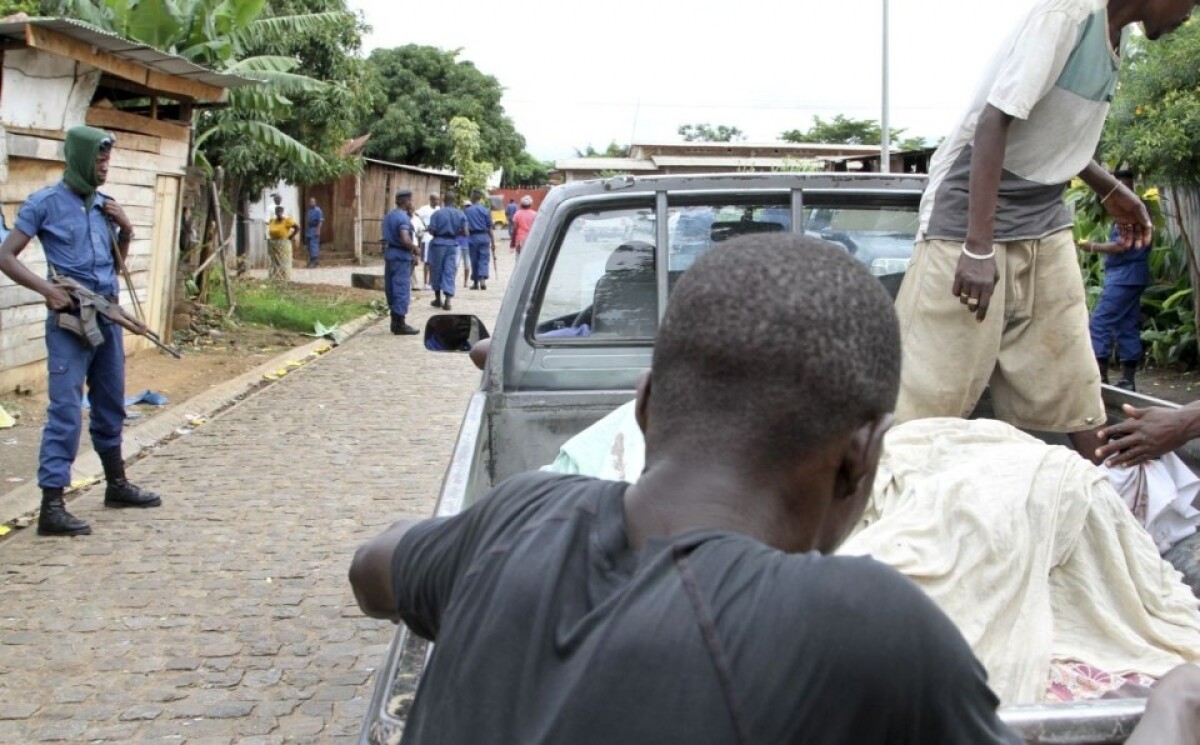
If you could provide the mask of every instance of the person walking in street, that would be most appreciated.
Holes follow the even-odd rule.
[[[473,190],[472,195],[473,202],[465,212],[469,233],[470,268],[472,284],[470,290],[486,290],[486,280],[490,277],[489,270],[491,255],[495,250],[494,228],[490,207],[483,204],[485,196],[481,190]]]
[[[385,262],[385,294],[390,313],[390,330],[393,335],[414,335],[420,332],[406,323],[406,317],[410,306],[412,263],[419,250],[414,238],[414,231],[410,216],[412,192],[406,189],[395,192],[395,207],[385,217],[382,230],[385,244],[384,256]]]
[[[512,221],[513,225],[512,249],[519,255],[525,241],[528,237],[537,214],[536,210],[532,208],[533,201],[531,196],[526,195],[521,198],[520,208],[515,214]]]
[[[284,206],[276,206],[274,215],[267,225],[268,233],[268,250],[269,260],[268,279],[279,281],[290,281],[293,262],[293,254],[296,237],[300,229],[293,217],[285,214]]]
[[[431,289],[431,269],[429,263],[429,245],[432,240],[432,235],[428,230],[433,213],[440,208],[441,200],[438,194],[430,194],[428,204],[424,205],[416,211],[416,215],[421,221],[425,228],[420,237],[421,253],[421,263],[423,267],[423,288],[427,291]]]
[[[459,250],[459,262],[463,269],[464,275],[464,282],[463,287],[467,289],[470,276],[470,246],[469,235],[459,235],[457,239]],[[463,201],[462,210],[465,217],[467,211],[470,207],[472,203],[469,201]]]
[[[505,209],[506,226],[511,245],[513,239],[514,227],[514,217],[518,210],[517,202],[511,197]]]
[[[1114,225],[1108,243],[1079,242],[1081,250],[1104,254],[1104,283],[1102,293],[1092,313],[1090,321],[1091,341],[1103,383],[1109,384],[1109,365],[1115,343],[1122,374],[1116,385],[1128,391],[1136,391],[1135,376],[1142,357],[1141,327],[1141,295],[1150,283],[1149,248],[1130,248],[1121,244],[1119,226]],[[1133,172],[1121,169],[1113,174],[1126,188],[1133,189]]]
[[[0,271],[17,283],[42,295],[50,311],[45,324],[49,391],[49,402],[39,457],[38,484],[43,494],[37,531],[41,535],[90,535],[90,525],[66,511],[63,496],[71,481],[71,469],[77,454],[82,428],[82,394],[86,382],[91,406],[89,428],[92,444],[101,461],[106,479],[104,506],[142,508],[159,507],[162,498],[127,481],[121,447],[124,421],[125,359],[122,328],[101,315],[94,319],[104,339],[94,347],[59,325],[61,315],[81,316],[71,296],[48,279],[61,274],[116,302],[119,294],[115,251],[123,263],[134,235],[132,223],[118,202],[98,190],[107,180],[114,138],[103,130],[81,125],[68,130],[63,148],[67,165],[62,181],[31,194],[19,211],[15,226],[0,246]],[[39,239],[49,268],[46,280],[22,265],[18,257],[34,236]]]
[[[308,268],[318,267],[320,247],[320,232],[323,221],[323,213],[315,198],[310,198],[305,223],[305,241],[307,246],[309,259]]]
[[[455,291],[455,282],[459,250],[458,237],[468,237],[466,216],[448,200],[446,205],[433,214],[429,226],[432,237],[429,249],[429,258],[431,269],[431,281],[435,297],[431,304],[434,307],[450,310]]]
[[[935,153],[921,207],[917,246],[896,301],[902,332],[904,359],[897,420],[969,415],[989,383],[996,417],[1027,430],[1068,433],[1077,451],[1094,461],[1099,441],[1095,430],[1106,422],[1099,375],[1089,337],[1084,292],[1071,233],[1073,218],[1062,197],[1068,182],[1077,175],[1094,190],[1117,225],[1121,247],[1139,248],[1150,244],[1152,226],[1148,212],[1136,195],[1092,160],[1118,79],[1121,44],[1128,26],[1141,22],[1148,39],[1156,40],[1186,22],[1195,0],[1040,0],[999,50],[961,122]]]

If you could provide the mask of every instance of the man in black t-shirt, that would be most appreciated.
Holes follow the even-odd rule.
[[[458,517],[395,525],[358,551],[350,575],[360,605],[368,615],[403,621],[418,635],[436,642],[406,725],[404,743],[986,743],[1018,741],[1000,721],[985,672],[955,627],[918,588],[895,571],[871,559],[829,556],[859,519],[868,497],[898,388],[900,352],[896,318],[884,288],[845,251],[813,239],[778,235],[732,240],[704,255],[677,284],[656,342],[651,375],[639,390],[638,417],[646,436],[646,470],[636,485],[569,476],[532,474],[513,477]],[[737,288],[760,287],[753,304]]]

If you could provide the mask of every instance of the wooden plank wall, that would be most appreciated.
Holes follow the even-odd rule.
[[[402,188],[412,190],[414,209],[426,204],[431,194],[443,195],[453,184],[449,179],[421,173],[388,167],[380,164],[367,162],[362,178],[361,211],[362,239],[365,254],[379,254],[383,217],[394,207],[394,193]]]
[[[127,262],[138,298],[145,308],[155,308],[155,318],[148,319],[158,334],[167,335],[173,282],[163,282],[162,276],[174,277],[177,259],[178,189],[160,187],[159,176],[183,177],[188,150],[187,129],[120,112],[93,108],[88,112],[88,121],[115,133],[116,139],[108,180],[102,190],[121,203],[136,230]],[[43,388],[45,384],[44,320],[47,312],[40,296],[14,284],[0,274],[0,392],[12,391],[15,387]],[[12,227],[22,202],[34,191],[57,182],[62,175],[62,132],[30,132],[10,127],[7,134],[9,179],[0,186],[0,206]],[[46,261],[36,240],[20,257],[35,273],[46,274]],[[145,340],[127,334],[126,350],[130,352],[150,346]],[[175,226],[155,226],[155,216],[171,215]],[[134,308],[122,281],[122,303],[131,313]],[[152,275],[160,280],[152,284]]]

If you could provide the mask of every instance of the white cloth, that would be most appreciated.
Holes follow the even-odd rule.
[[[1154,544],[1100,471],[1066,448],[1050,446],[1006,424],[991,420],[925,419],[898,426],[887,437],[873,495],[861,528],[839,549],[842,554],[870,554],[914,580],[952,618],[988,671],[991,684],[1004,703],[1037,703],[1044,693],[1051,658],[1077,660],[1113,673],[1138,672],[1157,677],[1183,661],[1200,662],[1200,618],[1195,599],[1175,569],[1161,559]]]
[[[896,426],[887,436],[874,491],[861,524],[838,553],[871,556],[897,569],[919,585],[953,620],[988,671],[992,687],[1004,703],[1034,703],[1043,700],[1052,659],[1077,660],[1113,673],[1138,672],[1157,677],[1183,661],[1200,662],[1200,611],[1178,572],[1159,557],[1157,548],[1100,471],[1066,448],[1049,446],[1004,423],[990,420],[923,419]],[[565,444],[549,470],[634,482],[644,469],[644,441],[634,418],[631,401]]]
[[[1161,553],[1165,553],[1178,542],[1195,533],[1200,523],[1200,511],[1193,505],[1200,492],[1200,478],[1176,455],[1168,453],[1158,459],[1129,468],[1099,467],[1137,519],[1146,527]]]

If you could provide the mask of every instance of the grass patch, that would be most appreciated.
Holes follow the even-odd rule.
[[[328,327],[347,322],[373,310],[371,302],[361,297],[355,297],[351,291],[341,292],[336,288],[324,286],[242,279],[234,281],[234,294],[237,301],[235,316],[239,321],[299,332],[312,332],[317,321]],[[218,282],[211,287],[210,301],[212,305],[226,310],[229,306],[223,286]]]

